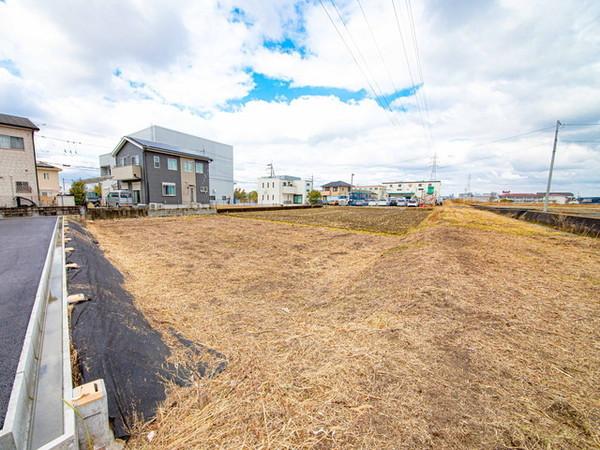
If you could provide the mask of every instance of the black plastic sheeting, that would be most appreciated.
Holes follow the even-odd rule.
[[[152,328],[141,312],[136,307],[131,296],[123,287],[123,276],[106,258],[93,237],[80,225],[71,221],[70,246],[76,248],[67,261],[77,263],[81,268],[68,271],[68,289],[70,294],[81,293],[92,300],[76,304],[71,317],[72,339],[77,352],[79,369],[84,383],[103,378],[107,389],[109,414],[116,437],[127,438],[135,417],[146,421],[152,419],[160,402],[165,399],[165,382],[170,381],[183,386],[190,385],[196,377],[212,377],[226,369],[227,361],[223,354],[187,339],[171,328],[172,341],[188,352],[193,365],[174,365],[166,362],[171,353],[161,334]]]

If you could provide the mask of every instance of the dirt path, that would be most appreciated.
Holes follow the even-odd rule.
[[[462,208],[443,208],[407,237],[373,235],[225,217],[100,221],[90,226],[109,256],[126,274],[127,286],[146,315],[158,329],[176,328],[189,338],[224,352],[231,361],[226,372],[212,380],[200,380],[197,389],[173,388],[158,421],[144,430],[157,429],[157,438],[149,445],[141,434],[131,442],[131,447],[192,448],[510,448],[595,448],[599,443],[600,398],[596,380],[600,379],[600,241],[557,232],[485,212]]]

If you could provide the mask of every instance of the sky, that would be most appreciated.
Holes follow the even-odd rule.
[[[600,2],[591,1],[343,0],[270,1],[262,0],[93,0],[79,3],[66,0],[0,0],[0,112],[30,117],[41,129],[36,138],[39,160],[72,166],[62,171],[66,180],[97,175],[98,155],[112,151],[122,136],[155,124],[233,145],[236,186],[251,190],[272,161],[276,173],[313,178],[317,185],[338,179],[363,184],[430,178],[434,156],[444,194],[465,192],[470,177],[471,192],[536,192],[545,190],[556,121],[561,121],[552,190],[600,196]]]

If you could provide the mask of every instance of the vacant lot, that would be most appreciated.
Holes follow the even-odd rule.
[[[129,445],[139,448],[598,448],[600,421],[600,301],[600,241],[566,234],[470,208],[448,207],[435,210],[417,230],[404,236],[373,234],[220,216],[189,218],[98,221],[90,226],[111,260],[123,271],[137,303],[158,330],[174,327],[187,337],[225,353],[231,360],[226,371],[212,380],[200,380],[196,388],[173,388],[156,422],[143,427]],[[150,445],[144,435],[150,429],[158,431]]]
[[[279,221],[291,223],[365,231],[395,234],[401,234],[422,222],[432,210],[419,208],[377,207],[333,207],[328,206],[323,208],[305,209],[297,209],[255,212],[247,212],[234,214],[239,217]]]

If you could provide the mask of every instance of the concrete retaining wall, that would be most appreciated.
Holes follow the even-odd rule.
[[[575,233],[596,237],[600,237],[600,218],[596,218],[555,213],[523,208],[508,208],[473,205],[475,208],[494,212],[500,214],[506,215],[513,218],[524,220],[535,223],[547,225],[563,230]]]
[[[206,208],[164,208],[160,209],[140,208],[125,208],[91,208],[87,209],[86,216],[87,219],[95,220],[127,218],[148,217],[164,217],[187,216],[198,215],[215,214],[215,210]]]
[[[80,206],[50,206],[48,207],[20,207],[0,208],[0,218],[7,217],[20,217],[45,216],[80,215]]]

